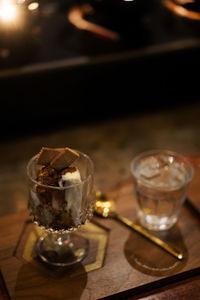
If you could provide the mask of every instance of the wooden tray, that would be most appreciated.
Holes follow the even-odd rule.
[[[196,210],[196,214],[198,212],[200,215],[200,158],[199,153],[197,154],[195,156],[195,154],[189,157],[188,157],[194,167],[194,176],[192,181],[189,186],[188,197],[188,203]]]
[[[5,283],[3,294],[8,299],[44,300],[79,299],[100,299],[104,298],[123,299],[128,296],[169,283],[200,273],[200,261],[199,257],[200,241],[200,224],[198,216],[190,209],[186,202],[182,208],[178,224],[170,231],[159,233],[159,237],[166,241],[175,247],[183,251],[185,257],[184,261],[179,261],[141,236],[116,221],[94,217],[92,223],[86,226],[82,233],[90,238],[90,252],[88,256],[82,263],[73,268],[63,271],[50,269],[38,262],[34,255],[33,248],[37,232],[34,225],[30,222],[27,213],[23,213],[0,218],[0,229],[1,233],[0,242],[0,264],[2,279]],[[131,179],[108,193],[117,203],[117,210],[121,214],[135,221],[135,201]],[[5,293],[6,288],[9,296]]]

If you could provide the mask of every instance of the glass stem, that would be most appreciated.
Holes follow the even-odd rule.
[[[63,234],[57,233],[51,233],[53,234],[49,234],[49,239],[52,244],[53,245],[54,245],[55,250],[58,251],[61,247],[65,245],[65,246],[69,246],[70,244],[70,234],[68,233]]]

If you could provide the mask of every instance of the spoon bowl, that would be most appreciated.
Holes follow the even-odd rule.
[[[115,210],[115,203],[112,199],[108,199],[105,195],[106,194],[102,194],[100,191],[96,191],[96,196],[95,209],[95,213],[100,216],[105,218],[112,217],[114,216]]]

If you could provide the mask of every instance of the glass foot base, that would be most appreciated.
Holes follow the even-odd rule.
[[[36,253],[41,260],[51,266],[58,267],[65,267],[73,265],[80,262],[84,259],[88,252],[89,245],[89,241],[85,238],[81,236],[74,233],[59,235],[55,234],[49,234],[44,237],[40,237],[37,242],[35,247]]]

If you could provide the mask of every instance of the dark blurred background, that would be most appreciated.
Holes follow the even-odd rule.
[[[131,1],[119,0],[42,0],[38,1],[16,0],[10,2],[17,7],[20,21],[5,20],[0,13],[1,20],[0,58],[1,124],[3,139],[30,134],[56,128],[103,120],[111,118],[124,117],[132,113],[153,112],[186,104],[199,101],[199,44],[200,20],[192,20],[189,15],[183,16],[177,15],[166,6],[167,1],[157,0],[135,0]],[[177,1],[178,5],[190,12],[199,9],[198,5],[189,6],[190,2]],[[87,28],[81,29],[83,20],[88,22]],[[94,24],[100,27],[94,32]],[[107,35],[105,30],[110,31]]]
[[[164,148],[186,154],[198,153],[200,148],[200,139],[199,64],[200,43],[199,38],[200,28],[199,1],[166,0],[34,0],[12,0],[0,3],[0,85],[1,115],[0,120],[1,130],[0,153],[0,216],[26,210],[28,198],[26,168],[28,160],[40,150],[42,146],[55,147],[70,147],[88,153],[95,163],[95,187],[105,190],[113,188],[130,177],[130,162],[134,156],[143,151],[155,148]],[[7,8],[1,4],[7,4]]]

